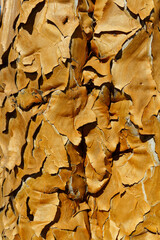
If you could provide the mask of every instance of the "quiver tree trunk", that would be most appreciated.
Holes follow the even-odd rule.
[[[160,50],[159,0],[78,0],[30,0],[26,1],[18,0],[1,0],[0,57],[0,180],[1,189],[0,194],[0,239],[15,240],[90,240],[130,240],[160,240],[160,192],[160,167],[159,163],[160,153]]]

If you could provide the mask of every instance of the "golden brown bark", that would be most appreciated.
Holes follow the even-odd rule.
[[[0,54],[0,183],[1,187],[0,196],[0,239],[17,240],[53,240],[122,240],[160,240],[160,114],[160,34],[159,17],[160,5],[158,0],[34,0],[1,0]]]

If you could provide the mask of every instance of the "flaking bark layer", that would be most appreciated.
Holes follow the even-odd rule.
[[[0,37],[0,188],[0,239],[15,240],[154,240],[160,239],[160,89],[160,22],[159,17],[160,5],[159,0],[24,0],[1,0]]]

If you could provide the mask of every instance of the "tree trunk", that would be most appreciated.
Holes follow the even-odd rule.
[[[0,181],[1,185],[0,200],[0,239],[17,240],[103,240],[160,240],[160,114],[160,48],[159,1],[155,0],[27,0],[1,0],[0,57]]]

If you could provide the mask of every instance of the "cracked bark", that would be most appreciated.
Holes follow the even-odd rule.
[[[67,239],[84,240],[160,240],[160,160],[160,94],[159,90],[160,62],[160,50],[159,46],[160,36],[159,16],[160,4],[158,0],[83,0],[79,1],[69,0],[65,1],[59,0],[25,0],[1,0],[0,35],[0,181],[1,188],[0,195],[0,239],[17,240],[62,240]]]

